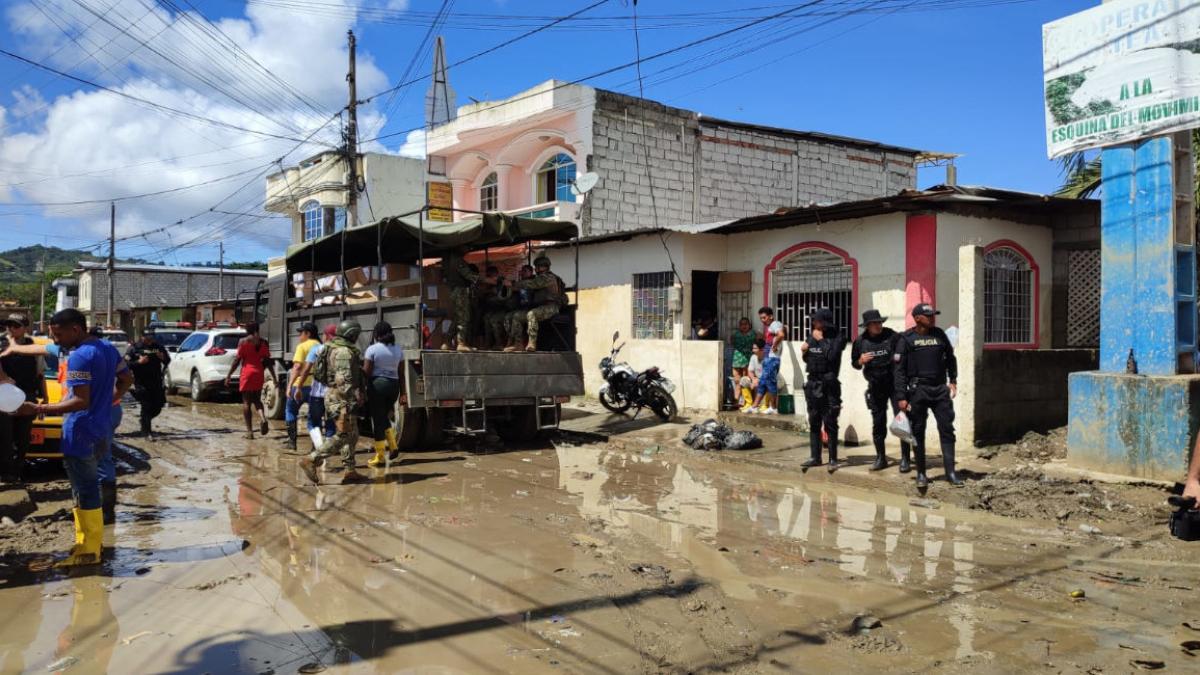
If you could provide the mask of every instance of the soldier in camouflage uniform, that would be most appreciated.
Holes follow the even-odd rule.
[[[325,399],[327,425],[331,421],[335,429],[335,435],[328,439],[308,457],[300,459],[299,465],[309,479],[315,484],[321,483],[315,469],[323,464],[326,458],[340,451],[346,470],[341,482],[345,484],[363,481],[364,477],[355,471],[355,453],[358,441],[358,421],[354,409],[364,400],[365,386],[362,355],[356,343],[363,329],[357,321],[345,320],[338,325],[334,339],[323,348],[317,365],[314,369],[314,377],[328,386]]]
[[[452,305],[453,320],[456,339],[456,348],[460,353],[473,351],[471,347],[471,329],[474,300],[474,286],[485,279],[465,261],[466,247],[458,247],[443,258],[443,280],[450,289]]]
[[[508,334],[514,312],[520,312],[523,316],[531,307],[532,292],[527,290],[515,290],[503,301],[503,305],[486,315],[485,322],[491,335],[494,339],[492,345],[496,348],[502,348],[511,344]],[[533,277],[535,271],[531,265],[522,265],[519,280],[525,280]]]
[[[564,282],[550,270],[550,261],[547,256],[542,255],[534,260],[536,275],[530,279],[519,281],[513,285],[514,290],[528,290],[533,292],[533,308],[522,314],[519,310],[513,314],[509,329],[510,343],[503,351],[512,352],[520,351],[520,344],[527,335],[528,341],[526,351],[532,352],[537,350],[539,322],[556,316],[566,302]]]

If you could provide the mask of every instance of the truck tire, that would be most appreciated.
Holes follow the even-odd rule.
[[[282,394],[282,390],[277,379],[272,371],[268,371],[265,378],[264,387],[261,394],[265,412],[268,418],[274,420],[280,420],[284,418],[285,413],[286,397]]]
[[[424,424],[426,416],[425,410],[420,408],[411,408],[397,403],[395,410],[396,423],[395,423],[397,444],[400,450],[408,450],[417,447],[421,441],[424,431]]]
[[[535,406],[531,405],[524,406],[511,406],[510,418],[506,420],[499,420],[494,424],[497,435],[506,442],[515,443],[527,443],[536,439],[539,433],[536,410]]]
[[[437,408],[427,408],[420,443],[422,447],[435,447],[441,445],[444,440],[444,421],[445,417],[443,409]]]

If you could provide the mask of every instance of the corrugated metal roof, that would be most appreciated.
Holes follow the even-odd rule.
[[[170,273],[205,274],[217,274],[222,273],[226,275],[245,276],[257,276],[266,277],[268,273],[264,270],[251,270],[226,268],[200,267],[171,266],[147,264],[116,264],[114,268],[117,271],[136,271]],[[77,271],[103,270],[107,269],[107,264],[103,262],[82,261],[77,264]]]

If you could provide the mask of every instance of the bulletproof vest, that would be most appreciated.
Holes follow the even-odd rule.
[[[935,329],[924,335],[919,335],[914,329],[905,332],[902,337],[907,343],[907,360],[906,375],[910,378],[918,378],[922,380],[929,380],[941,383],[945,381],[946,375],[945,354],[948,343],[948,337],[939,329]]]
[[[540,277],[547,277],[551,280],[548,285],[542,288],[535,289],[534,294],[534,303],[539,306],[552,303],[561,304],[563,295],[561,279],[551,272],[546,272],[536,275]]]
[[[834,356],[832,353],[834,345],[831,339],[825,338],[821,340],[816,340],[810,336],[806,341],[809,347],[804,356],[807,374],[811,378],[823,376],[836,372],[835,367],[831,360]]]
[[[880,380],[891,379],[893,375],[892,364],[895,344],[895,332],[886,328],[878,336],[872,337],[865,333],[859,338],[859,350],[861,354],[870,354],[875,358],[862,367],[867,378],[873,380]]]

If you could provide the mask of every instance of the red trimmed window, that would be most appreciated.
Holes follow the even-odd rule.
[[[987,348],[1036,348],[1038,325],[1038,267],[1027,251],[1013,242],[1001,241],[986,247],[984,257],[984,343]]]
[[[774,258],[765,270],[767,285],[767,303],[776,309],[775,318],[787,326],[790,340],[802,340],[809,328],[809,318],[817,309],[830,309],[844,334],[853,337],[857,331],[857,263],[842,250],[819,242],[808,242],[791,247]]]

